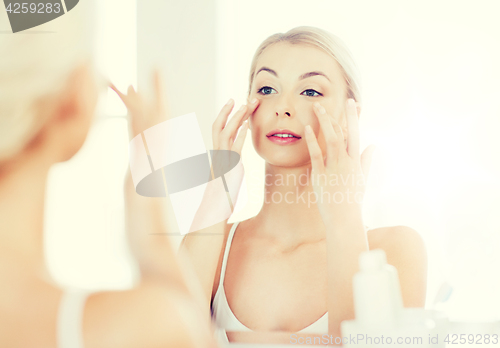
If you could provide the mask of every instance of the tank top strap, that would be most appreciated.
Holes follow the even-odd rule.
[[[240,222],[235,222],[231,228],[230,232],[229,232],[225,247],[225,249],[222,263],[218,289],[222,289],[225,276],[225,273],[227,265],[227,261],[232,240],[234,236],[235,231],[239,223]]]
[[[83,348],[82,321],[85,304],[87,299],[91,293],[85,290],[71,289],[65,289],[60,302],[57,321],[57,348]]]

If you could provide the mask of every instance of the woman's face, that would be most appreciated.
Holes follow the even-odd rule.
[[[272,165],[287,167],[296,167],[306,165],[311,162],[305,138],[305,126],[310,124],[318,139],[319,145],[325,155],[325,141],[313,109],[313,103],[318,102],[324,107],[329,115],[339,122],[346,135],[345,126],[346,84],[340,68],[335,59],[318,48],[302,44],[278,43],[267,48],[258,59],[249,99],[256,98],[260,100],[260,104],[250,119],[250,125],[254,147],[259,155]]]

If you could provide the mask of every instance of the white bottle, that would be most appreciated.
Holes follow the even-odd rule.
[[[396,326],[402,315],[403,307],[401,292],[397,271],[394,266],[387,264],[385,252],[380,248],[360,254],[359,258],[360,266],[360,271],[354,275],[353,282],[354,306],[357,325],[364,328],[379,329],[390,329]]]

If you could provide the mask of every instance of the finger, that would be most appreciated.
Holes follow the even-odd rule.
[[[248,129],[248,121],[245,121],[241,127],[236,139],[231,149],[233,151],[237,152],[240,156],[241,158],[241,153],[244,143]]]
[[[245,120],[249,118],[248,117],[252,115],[258,107],[260,103],[260,100],[256,98],[253,98],[247,105],[248,108],[246,118],[245,116]]]
[[[305,133],[306,141],[311,160],[312,170],[318,173],[323,173],[325,169],[323,155],[321,149],[318,144],[317,139],[310,125],[305,126]]]
[[[361,167],[363,173],[364,179],[365,184],[366,184],[371,166],[373,157],[373,154],[376,149],[376,145],[369,145],[363,152],[360,157],[360,161]]]
[[[137,95],[137,94],[133,86],[131,84],[128,88],[127,92],[128,96],[133,96]]]
[[[157,113],[162,119],[164,118],[166,110],[165,95],[165,90],[163,82],[162,76],[159,70],[155,70],[154,75],[155,99],[155,105]]]
[[[226,126],[225,128],[228,132],[232,134],[231,136],[233,139],[235,131],[241,127],[255,111],[259,104],[259,100],[255,97],[249,104],[245,105],[245,112],[240,116],[242,117],[233,117]]]
[[[237,131],[240,125],[242,124],[248,108],[246,105],[243,105],[231,118],[225,127],[224,127],[219,136],[219,143],[225,146],[229,149],[231,148],[233,143],[231,139],[234,139]]]
[[[327,148],[327,152],[326,156],[328,162],[333,162],[338,158],[339,148],[339,137],[336,133],[332,125],[331,118],[326,112],[325,108],[316,102],[313,108],[318,118],[322,131],[324,135]]]
[[[339,144],[340,145],[344,145],[340,147],[344,150],[342,152],[340,149],[340,153],[346,153],[346,148],[344,142],[345,142],[344,138],[345,140],[344,134],[342,128],[338,122],[332,117],[329,117],[335,132],[338,138]]]
[[[109,86],[113,91],[115,91],[122,101],[126,104],[126,100],[125,100],[127,96],[118,90],[118,88],[112,83],[110,83]]]
[[[354,99],[349,98],[347,102],[348,103],[347,108],[347,117],[346,119],[348,131],[347,144],[347,151],[350,156],[354,158],[358,158],[360,154],[359,135],[359,123],[356,106]]]
[[[145,106],[145,104],[143,98],[141,94],[137,93],[132,85],[130,85],[127,90],[126,103],[127,108],[128,108],[131,113],[135,113],[138,111],[144,111],[142,110]],[[150,116],[149,114],[145,114],[144,112],[138,112],[140,113],[142,118],[146,118]]]
[[[219,147],[219,135],[222,130],[224,127],[227,121],[227,119],[233,108],[234,104],[234,100],[230,99],[223,107],[220,112],[213,124],[212,127],[212,137],[214,149],[218,149]]]

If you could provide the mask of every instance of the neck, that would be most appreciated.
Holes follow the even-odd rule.
[[[310,165],[299,167],[279,167],[266,163],[266,167],[264,204],[260,212],[256,217],[259,221],[259,225],[263,226],[263,231],[267,231],[274,238],[285,240],[290,244],[307,242],[319,240],[325,238],[325,228],[315,201],[314,191],[312,186],[310,177],[311,171]]]
[[[22,158],[0,167],[0,258],[9,260],[24,269],[29,269],[37,272],[44,268],[43,241],[43,227],[45,188],[49,166],[42,158],[34,159],[27,161]]]

